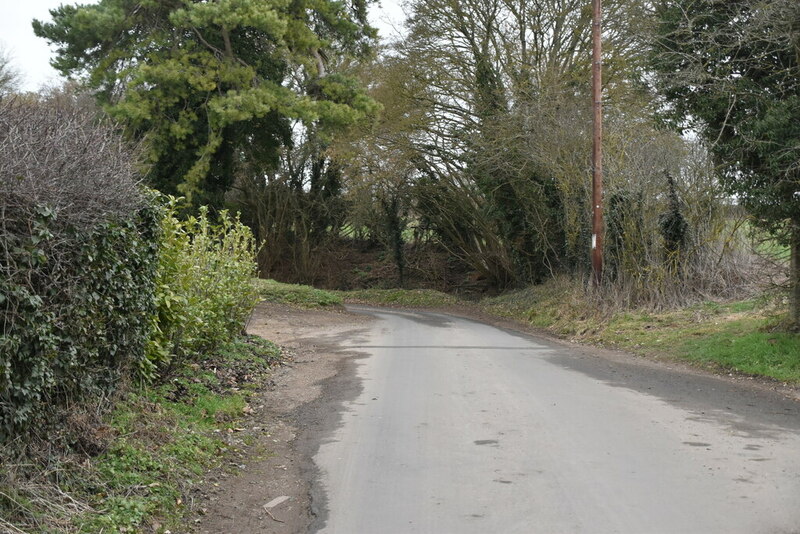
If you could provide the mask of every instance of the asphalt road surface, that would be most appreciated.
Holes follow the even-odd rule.
[[[800,533],[800,403],[766,389],[650,363],[610,357],[443,314],[352,308],[378,320],[365,321],[365,331],[342,342],[342,348],[360,353],[355,372],[360,388],[356,398],[344,402],[339,425],[325,434],[313,459],[320,475],[314,489],[317,518],[313,531],[342,534],[447,533]]]

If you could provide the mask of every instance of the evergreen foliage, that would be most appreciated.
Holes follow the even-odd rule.
[[[765,2],[750,0],[664,0],[657,4],[658,23],[652,62],[658,74],[657,85],[670,107],[669,120],[678,127],[695,128],[705,137],[722,171],[721,178],[728,189],[770,230],[781,233],[789,220],[800,224],[800,167],[800,51],[794,43],[800,33],[792,21],[800,25],[800,10],[791,2],[780,0]]]
[[[219,208],[237,173],[253,169],[258,176],[276,168],[280,149],[291,144],[291,118],[313,126],[322,137],[375,111],[375,104],[348,78],[329,70],[328,61],[343,54],[365,54],[375,33],[366,23],[366,4],[358,0],[351,6],[332,0],[269,1],[227,0],[212,2],[186,2],[175,0],[102,0],[95,5],[65,6],[52,10],[53,23],[34,22],[34,32],[58,47],[53,66],[64,75],[80,78],[93,88],[112,116],[124,122],[135,137],[147,140],[151,184],[166,194],[184,194],[196,205],[207,203]]]
[[[661,215],[660,220],[661,233],[664,240],[665,250],[668,256],[672,256],[674,259],[671,263],[679,264],[679,255],[686,248],[689,230],[688,223],[682,212],[681,200],[679,198],[674,178],[669,174],[666,175],[668,186],[668,209]]]
[[[132,156],[107,123],[98,123],[95,113],[76,99],[61,94],[39,102],[9,100],[0,104],[0,317],[0,440],[43,421],[67,404],[100,397],[114,389],[121,377],[135,373],[141,365],[153,315],[154,280],[157,264],[158,213],[138,190],[130,164]]]

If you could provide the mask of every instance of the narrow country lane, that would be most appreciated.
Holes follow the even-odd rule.
[[[769,391],[651,363],[615,360],[445,314],[350,308],[365,315],[364,330],[345,339],[340,349],[361,353],[355,373],[362,389],[355,400],[343,403],[342,424],[322,437],[314,459],[319,476],[311,488],[317,520],[311,531],[342,534],[448,533],[800,533],[800,403]]]

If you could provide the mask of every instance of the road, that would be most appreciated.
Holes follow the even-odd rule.
[[[341,404],[340,423],[321,436],[313,458],[319,476],[311,491],[317,520],[311,531],[337,534],[447,533],[800,533],[800,403],[759,387],[651,363],[603,355],[444,314],[353,308],[365,317],[363,330],[340,341],[341,349],[359,353],[355,370],[358,394]]]

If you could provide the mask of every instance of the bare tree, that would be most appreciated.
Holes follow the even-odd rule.
[[[7,51],[0,49],[0,99],[18,90],[20,82],[20,77],[19,72],[14,66],[11,56]]]
[[[378,197],[397,182],[411,192],[412,220],[438,239],[438,243],[498,287],[540,281],[561,271],[582,274],[588,266],[590,197],[591,112],[589,103],[591,53],[589,3],[575,0],[431,0],[413,3],[408,36],[365,76],[372,82],[372,96],[386,107],[381,124],[350,143],[348,175],[356,180],[359,205],[366,206],[363,219],[379,216]],[[623,304],[676,305],[704,294],[731,294],[742,287],[742,263],[724,243],[725,218],[719,185],[699,162],[708,155],[688,145],[675,133],[660,131],[651,114],[658,103],[641,80],[647,48],[645,30],[651,2],[635,0],[611,0],[607,4],[606,44],[607,186],[615,207],[608,231],[612,243],[610,288]]]

